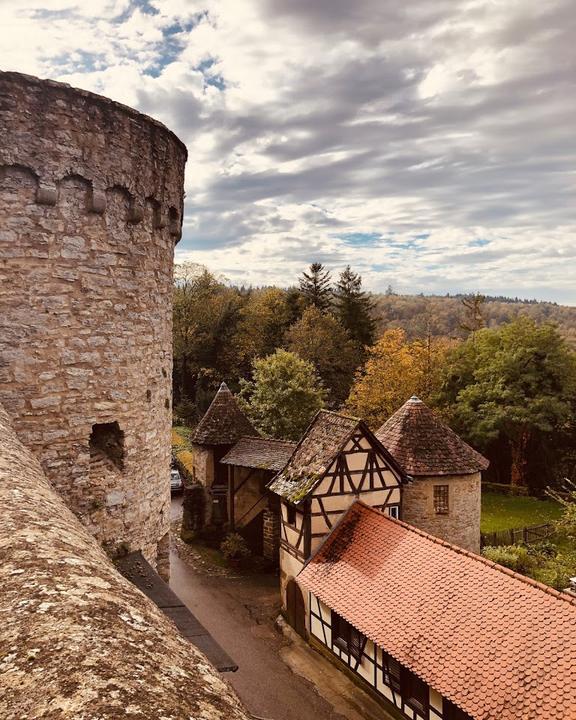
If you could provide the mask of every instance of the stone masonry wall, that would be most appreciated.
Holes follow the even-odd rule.
[[[247,720],[248,716],[231,689],[199,651],[179,635],[174,625],[146,597],[119,574],[93,538],[86,531],[48,483],[36,458],[21,444],[9,423],[8,416],[0,405],[0,505],[2,512],[0,527],[0,719],[5,720],[117,720],[121,718],[189,720]]]
[[[263,555],[266,559],[278,562],[281,527],[280,513],[268,508],[264,511],[263,528]]]
[[[21,439],[40,460],[44,471],[78,517],[111,553],[141,549],[148,560],[164,569],[169,525],[169,479],[171,403],[171,305],[173,245],[180,238],[183,201],[183,175],[187,152],[181,142],[160,123],[107,99],[59,84],[13,73],[0,73],[0,401],[9,412]],[[116,433],[112,443],[105,438],[110,428]],[[91,449],[90,435],[100,438]]]
[[[415,478],[413,483],[404,486],[402,501],[402,519],[432,535],[476,553],[480,553],[481,477],[481,473],[460,476],[424,477]],[[445,515],[438,515],[434,513],[433,485],[449,485],[449,513]]]

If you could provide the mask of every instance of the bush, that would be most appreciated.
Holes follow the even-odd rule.
[[[544,540],[540,542],[527,545],[527,550],[530,555],[536,558],[541,558],[552,559],[556,557],[558,553],[558,549],[556,545],[549,540]]]
[[[526,547],[518,545],[511,545],[509,546],[487,546],[482,551],[482,555],[486,558],[492,561],[519,573],[529,574],[536,564],[535,557],[531,555]]]
[[[237,533],[233,533],[228,535],[227,535],[220,545],[220,549],[224,557],[228,560],[238,560],[249,557],[251,553],[243,537]]]

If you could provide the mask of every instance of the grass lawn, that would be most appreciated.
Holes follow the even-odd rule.
[[[548,522],[558,519],[561,515],[564,508],[553,500],[540,500],[532,497],[510,496],[486,492],[482,492],[481,532],[486,533],[515,528],[519,528]]]

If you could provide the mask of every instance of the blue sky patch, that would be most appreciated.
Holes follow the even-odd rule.
[[[361,232],[353,232],[349,233],[343,233],[334,235],[334,237],[342,240],[345,244],[357,247],[360,246],[371,246],[379,244],[382,239],[382,235],[380,233],[372,232],[367,233]]]

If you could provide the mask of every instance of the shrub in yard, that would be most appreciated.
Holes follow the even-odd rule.
[[[482,555],[486,558],[492,561],[519,573],[529,574],[535,565],[535,559],[528,551],[527,547],[516,545],[508,546],[487,546],[482,551]]]
[[[526,548],[529,554],[537,559],[540,558],[552,559],[556,557],[558,552],[557,546],[549,540],[544,540],[540,542],[527,545]]]
[[[228,560],[240,560],[249,557],[251,553],[243,537],[237,533],[231,533],[225,537],[220,546],[220,549],[224,557]]]

